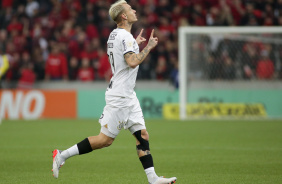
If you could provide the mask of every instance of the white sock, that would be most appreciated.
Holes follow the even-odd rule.
[[[61,152],[61,155],[64,160],[68,159],[68,158],[79,154],[79,150],[78,149],[77,144],[69,148],[68,149]]]
[[[158,177],[155,172],[155,171],[154,167],[150,167],[150,168],[145,169],[145,172],[147,176],[149,183],[152,183],[156,181]]]

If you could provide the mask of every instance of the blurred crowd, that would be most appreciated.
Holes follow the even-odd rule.
[[[199,79],[224,80],[244,79],[242,80],[259,79],[267,80],[272,79],[281,79],[282,69],[281,63],[282,55],[282,36],[279,34],[267,34],[230,34],[218,35],[214,34],[208,35],[193,35],[191,39],[189,51],[190,55],[189,59],[190,63],[189,68],[189,74],[190,78]]]
[[[27,87],[39,80],[75,80],[86,81],[109,80],[112,74],[106,51],[106,43],[109,33],[117,26],[108,16],[108,9],[115,0],[1,0],[0,17],[0,54],[8,54],[12,56],[11,66],[4,79],[8,81],[18,81],[20,87]],[[282,26],[282,0],[165,0],[127,0],[137,12],[138,22],[133,26],[132,33],[136,38],[142,28],[144,28],[143,37],[148,38],[153,27],[159,40],[159,44],[139,67],[138,79],[171,80],[177,88],[178,70],[178,26]],[[213,69],[207,69],[205,75],[212,79],[225,78],[224,74],[213,74]],[[258,58],[254,63],[248,64],[251,70],[264,70],[266,65],[259,65]],[[251,48],[247,43],[242,49],[247,53],[251,53]],[[215,59],[211,54],[204,62],[211,62]],[[247,79],[249,74],[241,74]],[[275,75],[270,76],[257,78],[271,78]],[[241,57],[251,57],[247,54]],[[233,61],[226,60],[226,64]],[[141,45],[141,50],[146,45]],[[273,64],[274,70],[277,65]],[[195,44],[195,48],[200,45]]]

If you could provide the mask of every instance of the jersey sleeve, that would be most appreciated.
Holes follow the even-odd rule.
[[[131,34],[128,34],[124,35],[121,41],[122,41],[122,47],[123,55],[127,54],[125,53],[133,52],[135,53],[133,45],[134,45],[135,40]]]

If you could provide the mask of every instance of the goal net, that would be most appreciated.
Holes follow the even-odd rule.
[[[266,107],[264,102],[260,101],[258,95],[254,100],[249,100],[255,93],[255,96],[262,93],[262,89],[266,88],[273,89],[279,88],[281,79],[282,40],[282,27],[180,27],[179,31],[179,115],[180,119],[186,119],[190,117],[201,116],[209,117],[208,111],[211,114],[212,109],[208,108],[207,113],[190,114],[192,110],[186,105],[190,103],[195,106],[195,103],[201,103],[195,91],[189,91],[193,89],[202,84],[202,89],[212,90],[232,88],[231,92],[227,90],[226,95],[224,91],[219,91],[218,94],[223,94],[224,102],[231,103],[238,103],[247,105],[251,103],[259,103],[269,109],[280,108],[276,106]],[[231,113],[233,104],[225,110],[222,109],[218,111],[226,111],[224,116],[235,115]],[[248,96],[243,97],[244,91],[249,90]],[[269,90],[267,95],[271,96],[274,91]],[[270,112],[278,117],[280,112]],[[201,90],[197,93],[204,93]],[[237,97],[239,93],[242,97]],[[235,90],[237,93],[231,93]],[[233,101],[234,97],[238,99]]]

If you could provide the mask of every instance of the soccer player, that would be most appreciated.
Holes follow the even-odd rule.
[[[69,158],[75,155],[88,153],[94,150],[103,148],[111,145],[115,138],[119,133],[122,128],[127,129],[131,132],[136,139],[137,154],[142,164],[150,184],[168,184],[175,183],[177,177],[168,178],[158,177],[155,171],[152,157],[150,152],[149,141],[149,135],[146,128],[142,111],[134,89],[139,66],[150,52],[157,44],[159,40],[154,35],[154,30],[152,30],[149,40],[145,48],[139,53],[139,45],[147,40],[142,36],[143,29],[135,40],[131,33],[132,24],[137,21],[136,12],[125,0],[119,0],[111,6],[109,13],[112,19],[116,22],[117,26],[110,34],[107,44],[107,52],[113,74],[105,95],[106,105],[99,121],[101,125],[101,133],[97,136],[92,136],[85,139],[79,143],[63,151],[57,150],[57,149],[53,151],[53,173],[55,178],[58,178],[60,168],[65,162]]]

